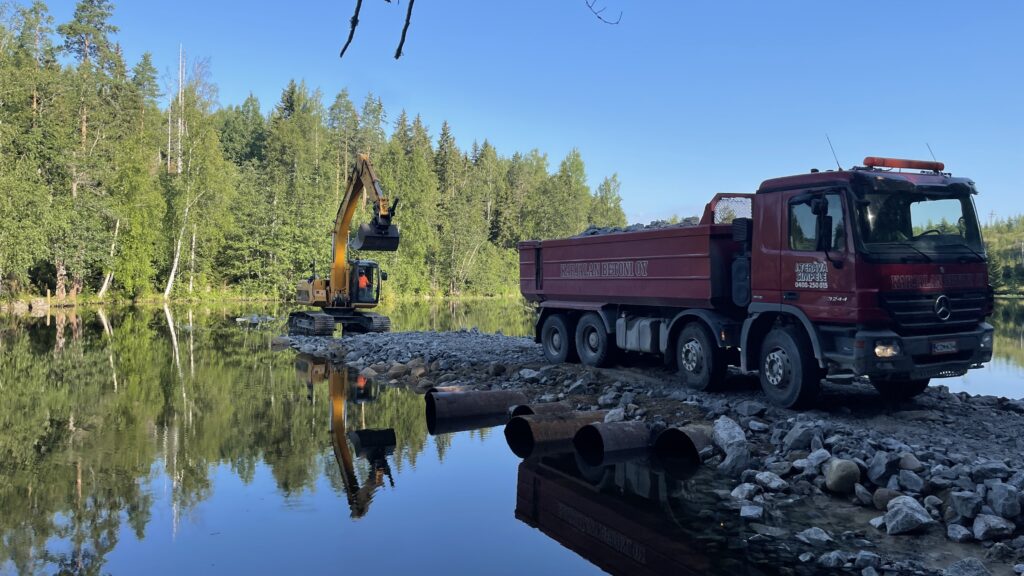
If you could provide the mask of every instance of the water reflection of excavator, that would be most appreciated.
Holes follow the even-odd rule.
[[[394,483],[387,457],[392,453],[396,444],[396,437],[393,429],[367,429],[365,423],[366,405],[376,400],[376,389],[374,383],[358,375],[351,384],[348,370],[344,368],[335,369],[327,360],[299,354],[295,363],[297,375],[305,381],[310,390],[325,378],[328,382],[331,411],[331,433],[332,443],[344,486],[352,518],[361,518],[367,513],[375,491],[383,486],[386,478],[393,488]],[[352,402],[360,407],[360,425],[358,430],[348,431],[348,406]],[[356,460],[363,457],[369,465],[367,477],[361,485],[356,470]]]
[[[337,212],[332,235],[332,259],[328,279],[316,276],[315,264],[311,277],[299,281],[296,286],[296,301],[300,304],[321,307],[321,311],[295,311],[289,316],[289,329],[294,332],[319,335],[332,335],[336,323],[342,323],[344,331],[359,332],[385,332],[391,329],[389,317],[364,310],[377,306],[380,296],[380,283],[388,277],[374,260],[348,260],[349,234],[359,197],[364,193],[373,198],[373,218],[359,227],[351,248],[356,250],[379,251],[397,251],[400,238],[399,229],[391,223],[399,200],[390,205],[367,155],[360,154],[350,175],[345,192]]]

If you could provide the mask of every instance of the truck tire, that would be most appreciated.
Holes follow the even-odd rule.
[[[575,339],[576,351],[582,363],[589,366],[600,367],[608,365],[612,354],[612,345],[602,320],[597,314],[588,313],[579,320],[575,333]]]
[[[555,313],[548,316],[543,323],[541,331],[541,340],[544,357],[551,363],[575,362],[578,358],[575,349],[573,336],[568,327],[567,319],[564,315]]]
[[[929,387],[930,379],[924,379],[902,380],[891,379],[871,378],[871,383],[886,400],[897,401],[909,399],[922,393]]]
[[[724,383],[727,370],[724,355],[715,342],[707,328],[699,322],[692,322],[684,326],[677,340],[675,353],[678,370],[686,386],[692,389],[704,391],[711,391],[720,390]]]
[[[811,352],[812,347],[803,331],[793,326],[774,327],[768,334],[761,348],[759,368],[760,383],[765,394],[772,403],[783,408],[801,409],[809,406],[817,397],[820,391],[823,372]]]

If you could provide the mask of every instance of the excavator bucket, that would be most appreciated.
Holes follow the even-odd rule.
[[[374,226],[369,224],[363,224],[358,228],[355,240],[352,244],[352,248],[357,250],[378,251],[396,251],[399,246],[400,235],[398,227],[394,225],[388,225],[386,228]]]

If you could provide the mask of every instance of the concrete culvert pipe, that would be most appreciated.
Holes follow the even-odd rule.
[[[510,406],[526,403],[526,398],[521,392],[507,391],[473,391],[471,392],[437,392],[425,395],[425,407],[428,431],[433,434],[493,426],[507,421]]]
[[[606,411],[576,412],[556,414],[541,414],[514,416],[506,426],[504,432],[508,446],[516,456],[524,459],[536,456],[566,452],[571,452],[573,447],[573,439],[580,428],[589,424],[603,421]]]
[[[573,407],[568,404],[561,402],[553,402],[551,403],[529,404],[522,404],[514,406],[510,409],[510,417],[522,416],[540,414],[562,414],[574,411]]]
[[[650,431],[644,422],[626,422],[588,424],[578,431],[573,440],[573,445],[580,458],[588,465],[597,466],[625,460],[644,454],[650,447]]]

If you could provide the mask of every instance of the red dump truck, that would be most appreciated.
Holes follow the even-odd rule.
[[[866,376],[883,395],[906,399],[925,390],[931,378],[959,376],[992,360],[993,327],[985,321],[994,306],[985,252],[973,199],[975,182],[945,173],[943,163],[869,157],[861,167],[838,171],[817,171],[763,181],[755,194],[718,194],[708,203],[698,224],[519,243],[520,289],[526,299],[539,305],[535,336],[550,363],[579,361],[596,367],[607,364],[618,351],[658,354],[677,368],[686,386],[711,391],[722,385],[730,365],[745,373],[758,373],[763,391],[776,406],[804,408],[817,396],[823,379],[845,381]]]

